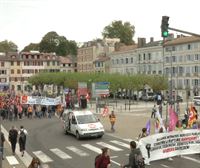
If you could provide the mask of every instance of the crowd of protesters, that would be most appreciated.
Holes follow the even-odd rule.
[[[5,95],[1,95],[0,98],[0,116],[2,120],[9,120],[11,121],[24,118],[25,117],[30,118],[28,119],[37,118],[51,118],[55,113],[57,107],[55,106],[49,106],[37,104],[29,105],[31,104],[21,104],[20,101],[20,97],[16,96]]]

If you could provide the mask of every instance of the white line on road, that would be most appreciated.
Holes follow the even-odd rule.
[[[70,146],[66,147],[66,148],[72,151],[80,156],[89,156],[89,154],[73,146]]]
[[[133,141],[133,139],[123,139],[124,141],[128,141],[129,142]]]
[[[41,151],[34,151],[33,154],[37,156],[43,163],[52,162],[53,160],[44,153]]]
[[[171,168],[169,166],[162,164],[160,165],[166,168]]]
[[[62,159],[71,159],[72,157],[67,154],[59,149],[57,148],[53,148],[55,149],[50,149],[50,151],[51,151],[55,154]]]
[[[105,147],[106,147],[114,151],[122,151],[124,150],[116,147],[103,142],[98,142],[97,144],[102,146]]]
[[[182,158],[193,161],[197,163],[200,163],[200,161],[194,158],[193,158],[186,156],[182,156]]]
[[[80,146],[82,146],[97,153],[100,154],[102,152],[101,149],[89,144],[83,144]]]
[[[16,153],[19,157],[20,155],[19,159],[20,157],[21,160],[25,165],[27,168],[29,166],[32,160],[32,157],[25,151],[24,157],[21,157],[20,149],[19,151],[19,145],[16,145]],[[6,141],[9,142],[8,137],[8,132],[1,124],[1,129],[4,134]],[[9,144],[10,146],[10,143]]]
[[[127,144],[116,140],[111,140],[113,141],[109,141],[113,143],[124,147],[130,149],[130,145]]]
[[[8,161],[10,165],[15,165],[19,164],[19,163],[15,157],[13,156],[6,156],[6,158]]]

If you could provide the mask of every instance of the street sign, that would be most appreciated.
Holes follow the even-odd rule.
[[[110,83],[108,82],[98,82],[96,83],[95,84],[95,91],[96,95],[108,95],[109,93],[109,89]]]

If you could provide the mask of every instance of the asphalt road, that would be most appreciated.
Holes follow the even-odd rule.
[[[123,139],[119,137],[116,137],[109,133],[104,135],[102,139],[90,139],[76,140],[76,138],[70,135],[65,135],[63,131],[61,122],[58,118],[54,117],[51,119],[31,119],[33,120],[25,119],[11,122],[3,121],[3,127],[8,131],[11,126],[14,125],[18,128],[22,125],[26,128],[28,132],[27,147],[27,152],[24,158],[19,158],[26,161],[23,162],[26,164],[30,163],[31,157],[37,155],[41,159],[43,163],[48,164],[52,168],[94,168],[94,159],[100,150],[101,147],[108,145],[111,150],[112,168],[119,168],[121,163],[126,163],[128,159],[129,147],[129,143],[130,139]],[[192,156],[174,157],[174,161],[164,160],[156,161],[151,163],[151,166],[147,166],[150,168],[160,168],[164,167],[171,168],[179,168],[177,167],[186,168],[200,168],[200,155],[190,155]]]

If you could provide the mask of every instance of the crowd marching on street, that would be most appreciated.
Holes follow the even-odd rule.
[[[142,153],[137,146],[138,142],[149,136],[156,134],[166,133],[172,131],[180,131],[186,129],[200,129],[200,124],[198,116],[198,112],[196,108],[192,105],[185,110],[184,116],[182,119],[178,114],[180,109],[175,110],[173,105],[169,104],[168,109],[169,110],[168,114],[169,120],[167,121],[162,119],[162,106],[164,103],[159,99],[153,106],[149,116],[149,120],[145,126],[141,130],[141,132],[138,136],[137,142],[132,140],[130,143],[130,147],[129,162],[125,164],[123,162],[120,166],[124,168],[128,167],[133,168],[138,168],[139,165],[142,168],[146,165],[150,165],[150,162],[142,157]],[[56,106],[50,106],[35,104],[32,105],[28,104],[21,104],[20,97],[15,95],[4,94],[0,96],[0,116],[2,120],[14,121],[19,119],[19,120],[27,117],[28,119],[39,118],[50,118],[55,114],[56,110],[61,118],[64,110],[64,106],[60,105]],[[15,155],[16,146],[19,142],[19,148],[21,153],[21,157],[24,157],[24,152],[26,148],[26,141],[28,133],[24,126],[21,126],[19,130],[13,125],[9,132],[9,137],[8,137],[11,147],[13,155]],[[102,148],[102,154],[98,155],[95,159],[95,168],[106,168],[111,167],[110,156],[110,149],[106,148]],[[108,117],[110,122],[111,130],[114,134],[117,117],[114,111],[108,112],[108,108],[105,108],[102,113],[102,117]],[[40,161],[37,157],[32,160],[29,167],[34,167],[34,165],[41,165]],[[1,131],[1,143],[0,150],[3,155],[3,149],[5,138],[3,133]],[[70,102],[66,98],[66,108],[71,108]],[[155,131],[151,134],[151,122],[153,121]],[[150,152],[150,146],[147,145],[146,147]],[[137,155],[139,157],[133,157],[133,155]],[[170,157],[167,159],[172,160],[172,158]]]

